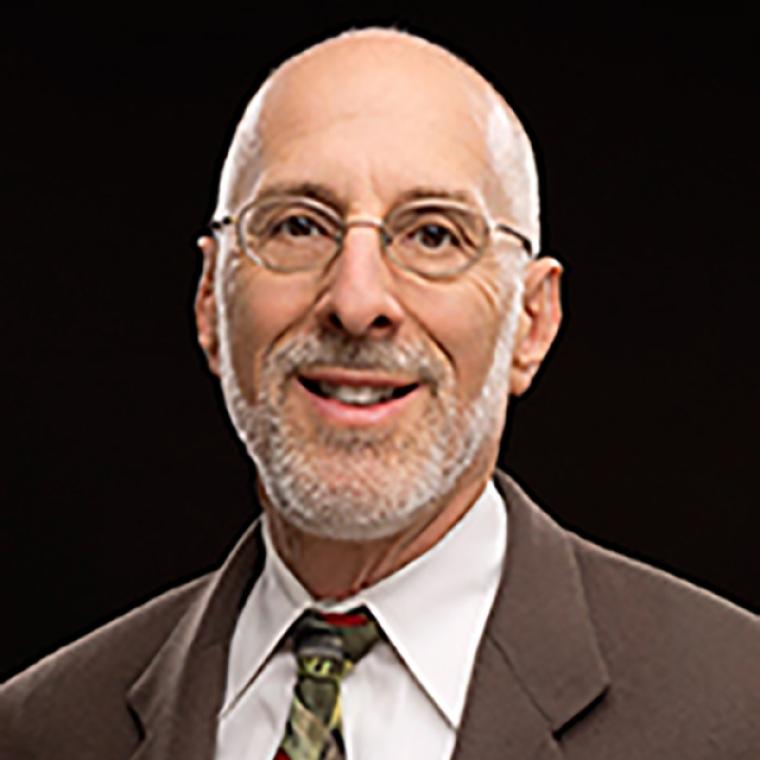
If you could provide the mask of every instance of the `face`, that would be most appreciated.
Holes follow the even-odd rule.
[[[513,337],[522,299],[524,255],[513,239],[499,235],[476,265],[453,279],[430,280],[395,267],[384,255],[375,228],[356,225],[346,236],[341,254],[325,270],[282,274],[257,266],[240,251],[232,233],[223,238],[215,277],[221,383],[232,421],[256,464],[270,506],[289,522],[310,533],[339,539],[366,540],[396,534],[452,495],[464,475],[480,468],[484,480],[492,468],[505,418]],[[387,65],[379,66],[372,50],[347,48],[322,53],[287,70],[269,91],[258,122],[255,182],[239,195],[247,200],[275,188],[300,189],[306,184],[346,218],[381,218],[409,192],[461,195],[474,207],[520,230],[520,219],[509,218],[509,198],[497,192],[488,105],[482,94],[446,62],[400,48]]]

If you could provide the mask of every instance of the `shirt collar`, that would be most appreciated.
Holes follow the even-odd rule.
[[[266,549],[265,565],[242,610],[231,643],[228,680],[223,714],[229,711],[256,676],[291,625],[306,608],[317,607],[331,611],[343,611],[364,604],[372,611],[390,643],[428,696],[451,725],[456,728],[461,718],[474,659],[500,579],[506,550],[507,514],[504,503],[490,480],[476,502],[442,539],[429,550],[391,575],[354,596],[335,603],[316,602],[288,568],[275,550],[264,518],[263,532]]]

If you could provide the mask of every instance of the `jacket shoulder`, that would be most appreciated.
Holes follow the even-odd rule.
[[[737,737],[746,736],[758,741],[757,717],[760,713],[760,617],[666,572],[598,546],[570,533],[583,582],[587,602],[602,653],[610,671],[612,687],[609,697],[635,714],[644,703],[655,700],[661,711],[671,715],[670,726],[678,724],[684,715],[698,716],[702,728],[713,737],[719,746],[732,746]]]
[[[682,636],[691,633],[700,638],[718,631],[725,632],[732,631],[735,636],[746,636],[748,644],[755,642],[760,631],[760,618],[755,614],[668,572],[602,547],[570,532],[569,534],[582,574],[591,605],[598,611],[606,609],[614,611],[613,619],[627,618],[629,624],[636,622],[636,631],[655,623],[659,629],[666,622],[675,627]]]
[[[204,576],[166,592],[55,652],[10,679],[0,687],[0,747],[5,747],[13,735],[27,733],[30,726],[47,724],[54,714],[62,729],[68,722],[69,732],[75,731],[79,719],[96,704],[100,712],[126,716],[124,698],[125,692],[154,656],[184,614],[208,584],[210,576]],[[16,757],[20,750],[16,747],[12,756]]]

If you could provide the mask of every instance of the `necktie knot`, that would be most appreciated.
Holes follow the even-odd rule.
[[[313,610],[306,611],[294,625],[292,633],[293,647],[299,662],[299,670],[305,663],[317,669],[314,675],[318,677],[321,672],[326,676],[342,677],[369,651],[379,637],[379,627],[365,606],[346,613],[326,613]]]

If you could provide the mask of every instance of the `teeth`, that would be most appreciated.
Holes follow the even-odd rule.
[[[336,384],[325,382],[318,382],[319,391],[325,396],[336,399],[344,403],[356,405],[369,405],[381,402],[391,398],[394,388],[390,387],[356,386],[352,386]]]

